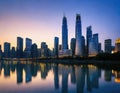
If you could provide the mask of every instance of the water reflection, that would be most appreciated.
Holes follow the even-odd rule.
[[[16,86],[23,83],[25,81],[27,87],[27,84],[32,83],[32,78],[38,76],[38,72],[40,72],[40,74],[39,78],[41,78],[42,82],[44,79],[44,83],[47,78],[51,78],[53,75],[53,78],[49,80],[53,80],[53,85],[54,87],[50,90],[55,90],[51,92],[57,93],[55,92],[63,93],[67,93],[71,92],[80,93],[94,92],[93,89],[98,89],[98,91],[102,91],[98,88],[100,88],[100,78],[104,85],[105,82],[113,82],[112,79],[113,78],[115,85],[115,82],[120,83],[120,71],[118,70],[110,69],[106,69],[102,70],[96,66],[92,65],[67,65],[51,63],[30,62],[23,62],[17,61],[19,62],[13,61],[14,62],[3,61],[5,62],[0,62],[0,76],[3,76],[4,74],[4,78],[12,78],[11,76],[11,72],[14,73],[16,73],[16,79],[17,81]],[[49,73],[52,72],[51,76],[50,77]],[[4,81],[4,83],[8,83],[6,82]],[[38,85],[37,82],[36,85]],[[48,85],[50,85],[49,82]],[[31,92],[34,93],[34,92],[35,91]],[[40,92],[39,90],[38,93]],[[3,74],[2,72],[3,70]],[[25,76],[24,74],[25,72]],[[47,90],[47,87],[46,88]],[[109,88],[108,89],[109,91]]]

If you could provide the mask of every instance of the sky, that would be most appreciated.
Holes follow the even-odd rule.
[[[76,14],[80,14],[81,15],[82,27],[82,35],[86,37],[86,27],[90,26],[91,24],[93,33],[98,33],[99,35],[99,40],[102,44],[102,49],[104,49],[104,40],[109,38],[112,39],[113,45],[114,45],[116,39],[120,37],[120,0],[0,0],[0,43],[2,46],[2,50],[4,42],[10,42],[11,46],[15,46],[16,48],[17,36],[23,37],[24,41],[24,47],[25,45],[25,38],[27,37],[32,39],[33,43],[35,43],[39,46],[37,47],[40,48],[41,42],[46,42],[49,48],[52,49],[54,45],[54,38],[55,36],[59,37],[60,43],[61,45],[62,25],[62,19],[64,15],[67,17],[68,29],[68,44],[70,44],[70,42],[71,38],[75,37],[75,26]]]

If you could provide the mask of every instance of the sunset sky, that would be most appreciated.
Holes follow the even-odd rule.
[[[42,41],[46,42],[47,43],[49,48],[52,49],[54,44],[54,36],[58,36],[61,44],[62,21],[62,18],[64,14],[66,15],[68,24],[68,34],[69,38],[68,39],[70,45],[70,39],[74,37],[75,37],[75,21],[76,15],[77,13],[81,15],[82,25],[82,33],[86,38],[86,27],[90,25],[92,26],[93,33],[99,33],[99,40],[103,45],[105,39],[111,38],[113,42],[113,46],[116,39],[116,38],[120,38],[120,0],[0,0],[0,43],[3,48],[3,43],[6,42],[10,42],[12,46],[16,46],[17,35],[24,38],[24,44],[25,42],[25,38],[27,37],[32,39],[33,43],[37,43],[39,49]]]

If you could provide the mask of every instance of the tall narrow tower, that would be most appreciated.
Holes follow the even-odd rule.
[[[92,26],[88,26],[87,29],[86,39],[87,41],[86,40],[87,44],[87,56],[89,53],[89,44],[92,38]]]
[[[62,50],[68,49],[68,32],[67,23],[67,19],[64,15],[62,22]]]
[[[82,33],[81,20],[80,14],[77,14],[76,17],[76,23],[75,32],[76,42],[75,55],[78,56],[82,56]]]

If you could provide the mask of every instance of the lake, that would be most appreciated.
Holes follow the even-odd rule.
[[[104,68],[90,64],[86,65],[87,64],[73,64],[71,65],[54,63],[44,62],[45,63],[40,62],[22,61],[0,61],[0,93],[119,93],[120,89],[120,69],[115,69],[111,67],[109,68]]]

